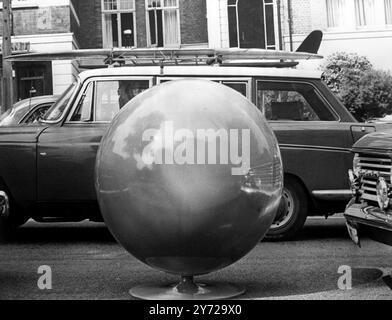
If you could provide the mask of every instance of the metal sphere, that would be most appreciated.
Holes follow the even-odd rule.
[[[96,165],[96,185],[97,195],[104,220],[112,233],[122,246],[137,258],[151,267],[170,273],[185,276],[205,274],[232,264],[250,251],[263,237],[273,222],[281,198],[282,188],[282,164],[276,138],[259,110],[241,94],[223,85],[208,80],[179,80],[165,83],[147,90],[129,102],[114,119],[99,148]]]

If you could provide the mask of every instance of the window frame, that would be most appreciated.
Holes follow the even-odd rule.
[[[346,25],[347,27],[347,20],[345,24],[344,22],[340,25],[335,26],[331,26],[329,25],[330,15],[329,17],[330,12],[328,8],[330,8],[329,7],[328,3],[332,0],[325,0],[325,4],[327,20],[327,29],[331,31],[338,31],[345,28]],[[347,0],[342,0],[342,12],[343,12],[347,11],[347,7],[350,5],[347,2]],[[355,21],[355,16],[354,19]],[[345,20],[344,18],[343,20]]]
[[[263,0],[263,8],[264,28],[265,38],[266,48],[264,49],[271,50],[278,50],[279,48],[279,44],[277,40],[276,33],[276,22],[277,24],[276,17],[276,13],[277,11],[275,5],[275,1],[270,0],[272,1],[268,3],[267,3]],[[275,34],[274,41],[274,45],[270,45],[268,44],[267,19],[266,12],[267,7],[272,7],[273,13],[273,17],[274,21],[273,25],[274,29],[274,36]]]
[[[95,85],[95,81],[87,81],[83,86],[77,98],[73,107],[68,117],[67,121],[73,123],[88,123],[93,122],[94,115],[93,114],[95,91],[96,90]],[[85,97],[85,94],[89,88],[90,84],[92,87],[92,99],[90,109],[90,119],[92,119],[93,120],[85,121],[80,120],[78,121],[73,121],[72,118],[78,110],[79,105]]]
[[[385,26],[390,28],[392,27],[392,0],[383,0],[384,10]],[[388,24],[387,18],[387,14],[386,1],[390,1],[391,10],[390,14],[391,18],[389,23]]]
[[[368,0],[353,0],[354,2],[355,12],[354,10],[355,16],[355,20],[356,28],[359,30],[373,29],[376,28],[382,25],[376,23],[370,24],[366,23],[366,14],[364,14],[362,18],[364,19],[365,23],[366,24],[361,25],[360,23],[360,19],[358,19],[361,12],[364,13],[367,11],[364,2]],[[374,12],[372,13],[374,16],[374,21],[378,20],[377,19],[377,9],[383,8],[383,15],[385,18],[385,6],[384,1],[382,5],[383,6],[378,6],[379,2],[376,1],[374,7]],[[362,7],[362,11],[359,11],[358,8],[360,6]],[[386,25],[386,21],[384,21],[384,25]]]
[[[321,93],[317,87],[311,82],[300,80],[293,80],[291,81],[275,79],[265,79],[255,78],[255,91],[254,89],[255,96],[255,106],[259,109],[261,113],[265,116],[265,111],[259,108],[258,93],[258,83],[260,82],[267,83],[265,82],[273,83],[298,84],[302,84],[311,86],[319,99],[323,102],[325,106],[331,113],[336,119],[331,121],[327,120],[305,121],[297,120],[299,121],[291,120],[271,120],[267,119],[268,122],[279,123],[277,122],[291,123],[295,122],[306,123],[331,123],[342,122],[340,116],[334,109],[330,103]]]
[[[280,46],[280,40],[277,34],[277,30],[279,29],[278,24],[278,14],[277,5],[276,1],[272,0],[268,3],[265,2],[265,0],[262,0],[263,12],[264,35],[265,41],[265,48],[263,49],[270,50],[278,50]],[[239,11],[238,4],[239,6],[239,0],[234,0],[235,4],[228,1],[226,6],[227,14],[229,14],[229,8],[235,8],[236,16],[237,43],[236,47],[235,46],[231,47],[229,42],[229,47],[233,48],[241,48],[240,34]],[[268,44],[268,36],[266,16],[266,7],[272,7],[273,13],[273,22],[274,40],[275,44],[273,45]],[[228,33],[229,31],[229,25],[230,21],[228,21]]]
[[[343,7],[342,12],[346,13],[343,17],[343,21],[341,25],[333,27],[328,25],[328,2],[331,0],[325,0],[324,4],[327,20],[326,27],[329,32],[344,32],[367,31],[390,30],[392,27],[392,19],[390,23],[387,23],[387,11],[386,4],[384,0],[375,0],[375,11],[376,19],[374,24],[359,25],[358,20],[357,6],[356,4],[357,0],[343,0]],[[383,18],[377,19],[378,16]],[[392,17],[392,11],[390,16]]]
[[[236,14],[236,21],[237,39],[237,47],[233,47],[236,48],[240,48],[240,37],[239,22],[238,5],[238,1],[240,0],[235,0],[235,4],[231,4],[228,0],[227,9],[228,12],[229,8],[235,8]],[[231,47],[230,45],[229,43],[229,47]],[[228,23],[230,23],[229,20]]]
[[[113,42],[110,47],[106,40],[105,29],[105,15],[109,15],[116,14],[117,16],[117,24],[119,44],[118,48],[125,48],[122,43],[121,22],[121,14],[126,13],[132,13],[133,17],[133,35],[134,45],[130,48],[138,48],[137,42],[137,38],[136,7],[136,0],[130,0],[133,1],[133,9],[119,9],[120,0],[116,0],[118,5],[116,10],[108,10],[104,9],[104,0],[101,0],[102,27],[103,43],[103,48],[113,48]]]
[[[155,77],[151,76],[138,76],[132,77],[134,76],[114,77],[107,77],[101,76],[103,77],[96,77],[92,79],[86,80],[81,89],[68,115],[65,124],[84,124],[88,125],[93,124],[107,124],[112,121],[96,121],[96,95],[97,91],[96,87],[98,82],[109,81],[142,81],[144,80],[149,82],[149,88],[155,85],[153,81]],[[84,93],[88,86],[93,81],[93,95],[91,113],[92,111],[92,120],[87,122],[85,121],[72,121],[71,119],[76,111],[77,107],[81,100]]]
[[[160,0],[162,4],[158,7],[149,8],[149,0],[145,0],[145,8],[146,26],[147,46],[150,47],[159,48],[158,43],[157,34],[158,36],[158,31],[156,10],[162,10],[162,17],[163,47],[176,47],[181,45],[181,26],[179,4],[179,0],[175,0],[176,2],[176,6],[164,6],[164,0]],[[177,22],[178,38],[177,37],[178,44],[174,46],[167,46],[165,43],[165,34],[164,36],[165,28],[164,10],[169,11],[176,11],[177,18]],[[151,40],[150,23],[149,12],[154,10],[155,26],[156,44],[152,44]]]

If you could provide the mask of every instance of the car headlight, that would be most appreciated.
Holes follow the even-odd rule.
[[[388,195],[389,191],[388,189],[388,185],[386,181],[383,177],[380,177],[378,180],[376,189],[377,193],[377,199],[380,209],[382,209],[383,210],[388,208],[389,204],[389,199]]]
[[[359,155],[357,152],[354,156],[353,161],[353,172],[356,177],[360,176],[359,175],[360,167],[360,160]]]

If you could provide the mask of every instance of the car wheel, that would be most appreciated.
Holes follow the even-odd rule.
[[[11,200],[8,194],[4,191],[0,191],[0,240],[7,240],[13,237],[16,229],[28,221],[29,217],[16,210],[16,208],[13,208],[11,204]]]
[[[280,208],[283,212],[278,213],[277,218],[273,223],[265,238],[268,240],[280,241],[281,240],[287,240],[293,238],[302,228],[307,218],[308,206],[308,199],[304,188],[294,178],[285,178],[283,193],[284,206]]]

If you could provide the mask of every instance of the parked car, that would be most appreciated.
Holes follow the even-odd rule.
[[[365,136],[354,145],[352,150],[355,154],[353,162],[353,168],[349,170],[349,178],[353,196],[346,209],[344,214],[347,222],[347,228],[352,239],[356,244],[360,244],[360,236],[363,231],[376,241],[386,244],[392,245],[392,191],[391,187],[392,169],[392,131],[386,131],[373,133]]]
[[[35,122],[46,113],[46,112],[53,104],[59,96],[57,95],[46,95],[44,96],[39,96],[26,99],[19,101],[13,105],[13,107],[9,109],[4,113],[0,115],[0,126],[10,126],[24,124],[30,124]]]
[[[20,225],[30,217],[38,221],[62,221],[90,219],[95,220],[100,219],[94,184],[94,167],[97,149],[101,139],[114,116],[124,104],[145,89],[163,82],[186,78],[201,78],[219,82],[236,90],[254,103],[267,118],[278,139],[283,157],[285,210],[281,210],[267,236],[271,239],[288,239],[301,229],[308,215],[326,215],[343,211],[351,193],[346,176],[347,171],[351,166],[353,157],[350,151],[354,142],[364,135],[391,125],[358,123],[321,80],[321,73],[287,68],[228,66],[207,66],[144,66],[122,67],[84,71],[46,113],[40,123],[32,126],[13,128],[0,128],[0,190],[8,196],[10,208],[4,220],[11,225]]]

